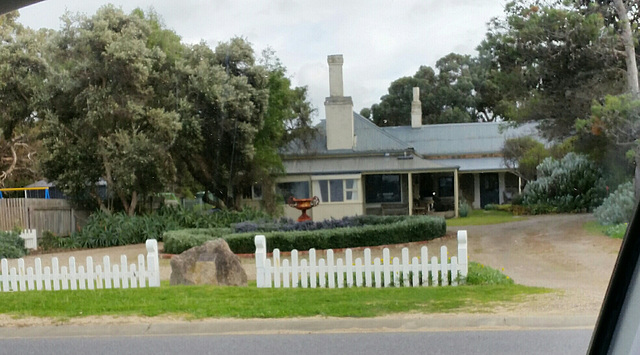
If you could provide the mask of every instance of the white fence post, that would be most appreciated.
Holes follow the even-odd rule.
[[[158,256],[158,249],[157,240],[153,239],[146,240],[147,258],[147,262],[149,282],[149,287],[160,287],[159,261]]]
[[[409,255],[409,251],[406,247],[402,249],[402,278],[404,287],[407,287],[409,284],[410,262]]]
[[[353,261],[352,250],[350,249],[346,249],[345,253],[346,275],[346,286],[349,287],[353,287],[354,285],[353,278],[354,274],[353,269],[354,264]]]
[[[447,247],[442,245],[441,250],[441,255],[440,259],[441,273],[442,282],[441,284],[442,286],[449,285],[448,268],[448,258]]]
[[[35,229],[26,229],[21,232],[20,236],[25,242],[24,241],[25,248],[30,249],[37,250],[37,234]]]
[[[372,287],[372,267],[371,250],[368,248],[364,250],[364,260],[365,286],[368,287]]]
[[[390,253],[388,248],[384,248],[383,251],[383,260],[381,260],[382,264],[383,272],[384,283],[384,287],[390,287],[392,281],[391,272],[391,260]]]
[[[466,279],[468,272],[468,265],[467,234],[467,230],[461,230],[457,232],[458,246],[458,261],[460,273],[462,280]]]
[[[309,251],[309,272],[310,284],[310,288],[316,288],[317,286],[317,270],[318,272],[316,261],[316,251],[313,247]]]
[[[421,249],[421,255],[420,257],[422,277],[421,275],[422,286],[428,286],[429,284],[429,268],[428,249],[425,245]]]
[[[264,235],[257,235],[254,240],[256,248],[255,258],[256,264],[256,283],[258,288],[267,287],[271,287],[264,284],[265,276],[265,270],[266,248],[266,239]]]
[[[299,272],[298,267],[299,266],[298,261],[298,251],[294,249],[294,250],[291,251],[291,287],[293,288],[297,288],[299,280],[298,275]]]

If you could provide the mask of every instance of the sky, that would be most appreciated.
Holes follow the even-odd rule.
[[[452,52],[474,55],[486,32],[487,22],[503,13],[505,0],[286,0],[112,0],[111,3],[127,12],[137,8],[145,10],[152,8],[162,17],[166,26],[174,31],[187,43],[207,42],[211,48],[238,35],[248,39],[257,54],[267,47],[272,48],[285,66],[294,86],[308,86],[310,100],[317,113],[315,120],[324,119],[324,100],[329,94],[327,55],[340,54],[344,56],[343,78],[345,96],[352,96],[355,112],[376,103],[386,93],[391,82],[403,76],[412,76],[421,65],[435,66],[436,60]],[[109,2],[104,0],[46,0],[20,10],[20,22],[32,28],[60,28],[60,16],[66,11],[91,15],[99,8]]]

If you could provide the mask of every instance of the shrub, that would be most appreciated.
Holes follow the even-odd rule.
[[[466,285],[500,285],[513,284],[513,280],[499,271],[490,267],[480,264],[474,262],[470,262],[469,267],[468,274],[466,280]]]
[[[523,204],[538,211],[576,212],[591,211],[596,207],[600,205],[605,194],[605,186],[601,171],[585,156],[573,153],[569,153],[560,161],[547,157],[537,168],[538,180],[528,183],[523,192]]]
[[[628,225],[628,223],[623,223],[619,224],[613,225],[607,227],[604,232],[607,236],[618,239],[623,239],[625,235]]]
[[[485,204],[484,210],[489,211],[498,211],[511,212],[512,210],[512,205],[510,204],[487,204],[486,206]]]
[[[523,198],[524,198],[522,194],[520,193],[515,195],[514,195],[511,201],[511,204],[514,206],[519,206],[523,204]]]
[[[428,240],[443,236],[446,232],[446,224],[443,218],[427,216],[416,216],[412,217],[395,216],[391,218],[375,218],[375,222],[399,220],[393,223],[364,225],[355,227],[347,227],[331,229],[323,229],[311,231],[277,231],[264,233],[269,250],[277,248],[283,251],[297,250],[341,248],[364,246],[371,246]],[[223,235],[223,231],[215,230],[184,230],[165,233],[165,253],[180,253],[194,246],[200,245],[206,241],[220,237],[225,239],[234,253],[255,253],[254,239],[256,232],[229,234]]]
[[[628,182],[618,186],[616,190],[605,199],[602,204],[595,210],[594,214],[600,224],[605,225],[614,225],[623,223],[627,223],[631,220],[635,204],[634,188],[632,182]]]
[[[20,237],[20,231],[15,230],[13,231],[0,231],[0,259],[5,258],[19,258],[25,255],[27,251],[24,245],[24,239]]]
[[[486,204],[483,209],[487,211],[496,210],[498,210],[498,204]]]
[[[459,205],[459,216],[462,218],[464,218],[468,216],[470,212],[471,208],[468,203],[464,202],[466,201],[461,201]]]
[[[42,234],[42,236],[38,242],[38,247],[43,250],[49,250],[53,249],[60,248],[62,244],[62,239],[54,233],[46,229]]]
[[[197,212],[175,207],[165,207],[149,215],[129,216],[123,213],[110,214],[100,211],[93,213],[84,228],[80,231],[73,234],[60,245],[64,247],[76,247],[89,248],[106,247],[142,243],[148,239],[156,239],[161,242],[165,231],[192,228],[213,228],[228,227],[232,224],[251,219],[264,219],[270,217],[263,212],[249,209],[237,211]]]
[[[379,216],[370,215],[366,216],[348,216],[341,219],[332,219],[315,222],[314,221],[296,222],[290,219],[281,219],[278,221],[251,221],[238,223],[232,226],[235,233],[258,232],[293,231],[308,231],[352,227],[368,225],[374,225],[396,223],[404,220],[407,216]]]

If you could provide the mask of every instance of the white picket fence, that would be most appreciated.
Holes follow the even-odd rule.
[[[9,268],[7,259],[1,259],[0,291],[5,292],[35,290],[85,290],[119,288],[160,287],[160,281],[158,251],[158,245],[155,239],[146,240],[147,255],[138,255],[137,263],[128,264],[126,255],[121,255],[120,264],[112,265],[109,256],[103,256],[103,265],[95,265],[92,256],[86,257],[86,268],[81,265],[76,268],[76,261],[74,257],[69,258],[68,266],[60,266],[57,257],[51,257],[51,267],[47,266],[43,269],[41,258],[35,258],[35,267],[25,267],[24,259],[18,259],[18,267]]]
[[[35,229],[24,229],[20,235],[20,237],[25,240],[25,244],[24,244],[26,249],[30,249],[37,250],[37,234]]]
[[[375,287],[408,287],[448,285],[456,286],[465,280],[468,272],[467,231],[459,231],[457,235],[458,247],[458,255],[449,259],[446,246],[440,247],[440,261],[434,255],[429,263],[428,248],[423,245],[420,257],[409,258],[408,248],[402,248],[402,258],[395,257],[391,259],[389,248],[384,248],[382,258],[371,258],[371,249],[364,249],[363,258],[353,259],[352,249],[346,249],[344,253],[346,259],[338,258],[335,261],[333,249],[326,250],[326,258],[317,259],[315,249],[309,249],[308,259],[299,260],[298,250],[292,250],[290,259],[281,259],[279,250],[274,248],[272,259],[267,258],[266,238],[262,234],[255,237],[256,252],[255,256],[256,266],[257,288],[286,288],[293,287],[312,288]]]

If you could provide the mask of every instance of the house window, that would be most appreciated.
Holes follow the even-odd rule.
[[[438,180],[438,195],[441,197],[453,197],[454,195],[454,191],[453,176],[446,176],[444,177],[440,177]]]
[[[356,179],[346,179],[345,182],[345,191],[346,195],[345,199],[348,201],[357,201],[358,199],[358,184]]]
[[[314,191],[319,192],[320,201],[326,203],[332,203],[350,201],[358,201],[359,197],[358,192],[358,179],[324,179],[320,180],[314,180]]]
[[[292,196],[299,199],[304,198],[310,198],[309,182],[305,181],[299,181],[297,182],[292,182],[278,183],[276,186],[276,191],[277,195],[282,197],[284,203],[287,203],[288,199]]]
[[[255,184],[250,187],[245,189],[243,193],[243,198],[246,199],[257,200],[261,200],[262,198],[262,185],[260,184]]]
[[[367,175],[365,178],[365,185],[366,203],[377,203],[398,202],[402,202],[401,189],[401,179],[399,174],[380,174],[378,175]]]

